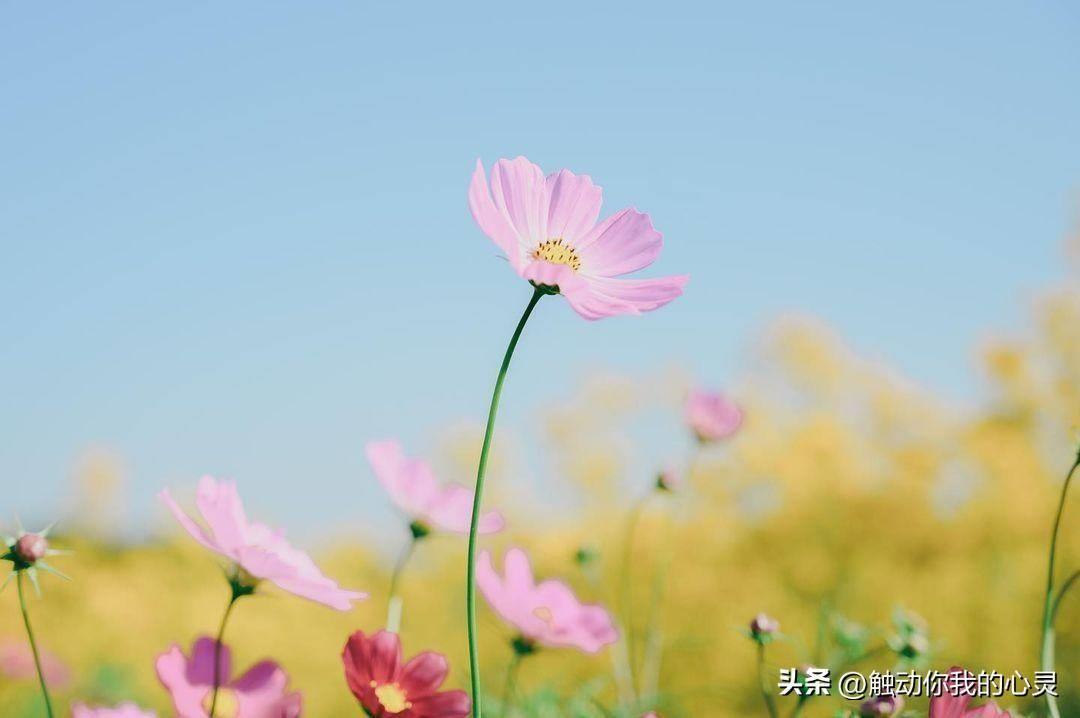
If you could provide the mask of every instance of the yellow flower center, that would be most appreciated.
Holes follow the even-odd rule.
[[[232,690],[222,687],[218,692],[214,713],[215,718],[236,718],[239,714],[239,704],[235,694]],[[209,715],[212,699],[212,692],[207,694],[203,702],[203,707]]]
[[[386,711],[393,713],[399,713],[411,708],[412,704],[407,699],[405,692],[396,683],[379,685],[373,680],[371,684],[377,698]]]
[[[533,614],[538,618],[550,626],[553,619],[553,615],[550,609],[545,606],[541,606],[533,609]]]
[[[564,243],[563,238],[556,238],[541,242],[534,251],[533,256],[537,259],[547,261],[551,263],[568,266],[576,272],[581,268],[581,261],[574,248]]]

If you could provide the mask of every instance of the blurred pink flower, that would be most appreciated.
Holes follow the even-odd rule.
[[[83,704],[75,704],[72,708],[72,718],[157,718],[156,713],[143,710],[133,703],[127,702],[111,708],[103,707],[90,707]]]
[[[0,675],[13,680],[37,680],[37,674],[30,645],[23,641],[11,640],[0,644]],[[39,648],[42,665],[42,669],[47,683],[51,687],[61,688],[71,681],[71,670],[59,658],[49,651]]]
[[[685,404],[685,419],[690,428],[701,441],[715,441],[730,437],[740,428],[743,418],[742,410],[725,395],[719,392],[696,389],[691,391]]]
[[[487,550],[480,553],[477,566],[477,583],[488,602],[501,617],[519,630],[526,639],[554,647],[572,647],[592,654],[617,640],[618,634],[608,613],[602,606],[581,604],[568,585],[560,581],[547,580],[536,585],[528,557],[524,551],[515,548],[508,551],[504,559],[504,576],[500,577],[493,568],[491,555]]]
[[[301,713],[301,697],[299,693],[287,693],[288,675],[274,661],[261,661],[237,678],[232,677],[231,654],[228,646],[222,645],[220,652],[220,685],[216,718],[297,718]],[[206,718],[214,681],[215,650],[216,642],[208,637],[201,637],[194,643],[190,659],[185,656],[179,646],[175,646],[157,658],[155,666],[158,678],[171,695],[178,718]]]
[[[580,316],[592,320],[620,314],[638,314],[658,308],[679,296],[689,277],[684,275],[650,279],[617,279],[654,263],[662,249],[662,235],[655,230],[648,215],[626,208],[598,223],[603,191],[587,175],[576,175],[565,169],[545,177],[541,169],[522,156],[513,160],[501,159],[493,166],[490,187],[482,164],[478,159],[467,197],[472,215],[484,233],[505,252],[514,271],[535,285],[556,287]]]
[[[346,680],[351,691],[369,716],[401,716],[405,718],[467,718],[471,709],[470,699],[463,690],[438,691],[450,671],[444,655],[428,651],[417,655],[402,665],[403,656],[399,635],[386,631],[380,631],[369,637],[357,630],[348,640],[342,654]]]
[[[973,695],[962,695],[963,691],[949,679],[944,682],[944,694],[931,698],[928,718],[1010,718],[1012,714],[1008,711],[1002,710],[993,702],[974,708],[967,708]],[[949,669],[949,674],[972,675],[959,666],[955,666]]]
[[[387,440],[368,443],[365,448],[367,457],[378,479],[396,505],[412,519],[444,531],[465,534],[469,533],[473,498],[473,492],[459,484],[440,485],[428,463],[420,459],[407,457],[398,441]],[[503,517],[495,510],[480,516],[479,533],[490,534],[503,530],[505,523]]]
[[[336,582],[323,575],[308,555],[289,545],[281,531],[275,531],[260,523],[248,522],[234,483],[228,481],[218,482],[209,476],[204,476],[199,483],[196,501],[198,509],[209,528],[208,533],[185,513],[166,490],[158,494],[182,526],[194,539],[208,549],[229,558],[254,578],[269,580],[283,590],[339,610],[350,610],[352,601],[366,598],[366,594],[340,588]]]

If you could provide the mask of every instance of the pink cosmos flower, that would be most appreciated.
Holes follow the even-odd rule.
[[[15,680],[37,680],[37,675],[32,652],[28,644],[22,641],[4,641],[0,646],[0,676]],[[40,649],[42,668],[47,684],[60,689],[71,681],[71,672],[67,665],[51,652],[44,649]]]
[[[973,696],[960,689],[959,685],[954,684],[951,678],[945,682],[943,695],[933,697],[930,702],[928,718],[1010,718],[1012,714],[1008,711],[1002,710],[993,702],[974,708],[967,708]],[[954,674],[971,675],[961,667],[955,666],[949,669],[950,676]]]
[[[90,707],[83,704],[77,704],[72,707],[72,718],[157,718],[156,713],[142,710],[133,703],[127,702],[112,708],[102,707]]]
[[[429,651],[420,653],[402,665],[403,655],[398,634],[380,631],[369,637],[357,630],[347,641],[342,656],[348,686],[367,714],[375,718],[394,716],[402,718],[468,718],[472,705],[467,694],[462,690],[438,691],[448,674],[450,668],[444,655]]]
[[[584,319],[593,320],[620,314],[638,314],[658,308],[678,297],[689,278],[684,275],[652,279],[618,279],[653,263],[662,251],[662,235],[654,229],[649,216],[634,209],[623,209],[598,223],[603,191],[587,175],[577,175],[565,169],[545,177],[541,169],[522,156],[513,160],[501,159],[493,166],[490,189],[482,163],[478,160],[468,194],[470,210],[479,227],[506,254],[514,271],[535,285],[555,287]]]
[[[197,506],[210,531],[205,530],[185,513],[165,489],[159,496],[187,532],[201,545],[234,561],[239,568],[256,579],[264,579],[291,593],[342,611],[350,610],[352,601],[367,598],[366,594],[340,588],[336,582],[323,575],[308,555],[289,545],[281,531],[275,531],[260,523],[248,522],[234,483],[227,481],[219,482],[209,476],[204,476],[199,483],[196,500]]]
[[[741,409],[725,395],[719,392],[698,389],[690,392],[685,407],[685,416],[687,424],[699,439],[704,442],[720,440],[732,436],[740,427],[744,418]]]
[[[482,550],[477,563],[477,583],[489,604],[506,621],[518,629],[526,639],[551,647],[572,647],[592,654],[617,640],[618,634],[608,613],[602,606],[581,604],[568,585],[560,581],[547,580],[536,585],[528,557],[523,550],[514,548],[506,553],[504,561],[504,576],[500,577],[494,570],[490,553]]]
[[[420,459],[407,457],[398,441],[388,440],[368,443],[365,448],[368,459],[378,479],[397,506],[414,520],[447,532],[467,534],[470,528],[473,492],[459,484],[440,485],[428,463]],[[492,511],[480,516],[479,533],[484,534],[496,533],[504,528],[504,519],[498,512]]]
[[[237,678],[232,677],[231,654],[227,646],[220,647],[220,686],[215,714],[216,718],[298,718],[301,713],[301,697],[299,693],[286,693],[289,676],[273,661],[262,661]],[[158,657],[155,665],[158,678],[171,695],[178,718],[207,718],[214,681],[215,652],[216,642],[207,636],[196,640],[189,659],[177,645]]]

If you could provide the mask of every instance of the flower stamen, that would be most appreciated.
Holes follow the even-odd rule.
[[[406,694],[397,683],[377,685],[375,681],[371,681],[371,685],[380,704],[390,713],[399,713],[412,707],[412,703],[407,698]]]
[[[581,260],[574,248],[564,242],[562,237],[547,240],[539,244],[533,253],[534,258],[556,264],[568,266],[576,272],[581,268]]]

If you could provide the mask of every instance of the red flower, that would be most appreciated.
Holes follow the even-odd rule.
[[[385,631],[380,631],[369,637],[357,630],[347,641],[342,656],[347,684],[367,714],[373,718],[396,716],[403,718],[468,718],[471,708],[470,698],[461,690],[437,692],[450,670],[444,655],[429,651],[420,653],[402,665],[402,649],[398,635]]]

